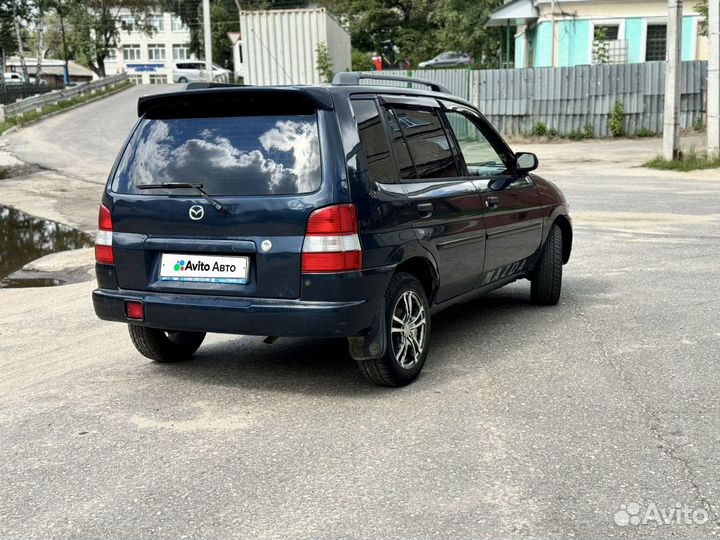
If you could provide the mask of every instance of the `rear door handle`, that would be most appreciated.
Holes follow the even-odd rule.
[[[485,207],[489,209],[494,209],[499,207],[500,206],[500,202],[499,198],[494,196],[490,196],[485,199]]]
[[[431,216],[434,209],[434,207],[432,203],[419,203],[416,208],[421,215],[421,217],[426,218]]]

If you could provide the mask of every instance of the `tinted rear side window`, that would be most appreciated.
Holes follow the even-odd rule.
[[[351,101],[359,133],[359,137],[365,153],[369,175],[372,181],[383,183],[391,183],[395,181],[395,175],[386,136],[377,106],[374,100],[363,99]]]
[[[133,193],[154,194],[162,193],[183,194],[182,190],[166,191],[144,191],[137,188],[142,184],[173,183],[199,183],[209,193],[215,195],[280,195],[309,193],[319,188],[321,180],[320,150],[316,114],[308,115],[215,117],[205,118],[163,118],[142,120],[121,159],[113,183],[113,190],[120,193]]]
[[[459,174],[446,132],[436,112],[431,110],[406,109],[399,107],[394,107],[397,121],[400,125],[410,150],[411,156],[417,170],[417,177],[421,179],[453,177],[459,176]]]
[[[417,179],[417,174],[414,164],[408,150],[406,142],[401,129],[394,113],[392,109],[385,108],[386,121],[389,132],[390,141],[393,146],[400,176],[401,179]]]

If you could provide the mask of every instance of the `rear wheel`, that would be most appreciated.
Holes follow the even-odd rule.
[[[541,305],[554,305],[558,303],[560,297],[562,281],[562,233],[559,226],[555,224],[551,227],[541,256],[536,269],[531,277],[531,299],[533,303]]]
[[[176,362],[188,359],[195,353],[202,343],[206,334],[202,332],[173,331],[150,328],[129,323],[129,331],[132,342],[138,351],[145,356],[157,362],[166,363]]]
[[[186,83],[188,82],[187,78],[183,77],[180,77],[178,80],[179,83]]]
[[[430,318],[428,301],[423,287],[415,277],[406,273],[397,273],[392,277],[385,296],[386,308],[386,349],[384,355],[378,359],[363,360],[359,362],[362,372],[369,380],[378,385],[395,387],[405,385],[413,381],[421,371],[428,353],[430,334]]]

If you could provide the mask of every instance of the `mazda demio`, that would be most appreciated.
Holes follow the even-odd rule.
[[[100,206],[96,250],[97,289],[92,294],[97,317],[128,324],[130,336],[138,352],[157,362],[176,362],[193,356],[208,332],[278,337],[287,336],[348,338],[349,352],[372,383],[396,387],[415,380],[427,359],[431,336],[431,315],[447,307],[482,295],[518,279],[529,279],[531,301],[545,306],[559,302],[563,266],[570,257],[573,233],[565,197],[553,184],[532,173],[539,163],[533,153],[514,153],[478,110],[437,84],[417,79],[340,73],[329,86],[258,87],[192,84],[182,91],[139,98],[138,121],[114,164]],[[360,79],[390,79],[403,87],[364,83]]]

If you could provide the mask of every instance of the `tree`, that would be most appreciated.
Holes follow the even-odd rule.
[[[217,63],[227,67],[232,57],[232,45],[227,37],[227,32],[239,31],[239,10],[267,9],[276,5],[284,7],[297,7],[306,4],[302,2],[289,2],[285,0],[211,0],[211,25],[213,60]],[[203,18],[202,9],[202,0],[159,0],[164,10],[169,11],[180,17],[181,21],[190,29],[190,40],[188,44],[190,51],[199,57],[204,58]]]
[[[143,33],[152,34],[154,29],[148,17],[156,7],[156,3],[152,0],[71,0],[68,6],[68,18],[70,25],[68,39],[77,54],[78,60],[87,66],[99,76],[104,78],[105,74],[104,61],[110,49],[115,48],[120,30],[118,23],[120,12],[123,8],[128,10],[135,21],[135,28]]]
[[[322,82],[330,83],[332,80],[334,75],[333,70],[332,61],[326,42],[318,42],[316,48],[316,66]]]
[[[14,23],[15,36],[16,40],[16,51],[19,57],[23,77],[26,83],[28,80],[28,71],[24,56],[24,44],[23,35],[24,31],[23,24],[26,23],[26,19],[28,10],[28,5],[24,2],[21,3],[20,0],[12,0],[12,15]]]
[[[485,25],[494,9],[502,5],[502,0],[440,0],[437,8],[432,16],[438,27],[438,31],[435,35],[439,49],[446,51],[450,50],[469,53],[477,65],[490,67],[496,65],[502,37],[502,29],[498,27],[487,28]]]
[[[707,24],[709,7],[708,4],[708,0],[700,0],[695,4],[695,8],[701,16],[699,27],[699,31],[700,35],[704,36],[708,36],[708,26]]]

